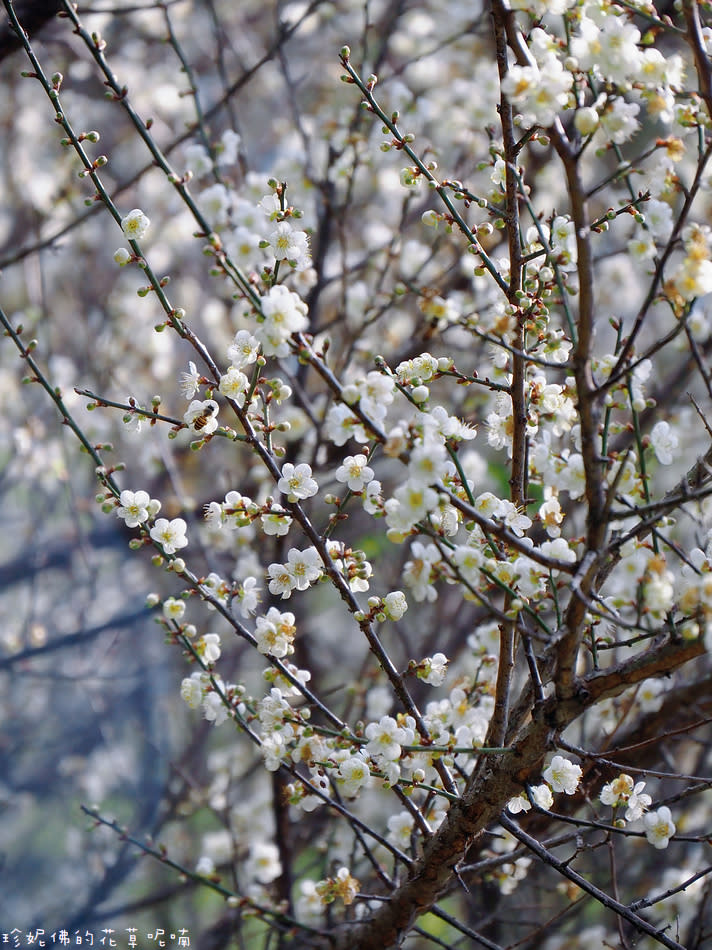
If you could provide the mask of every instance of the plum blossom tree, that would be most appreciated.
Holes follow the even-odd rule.
[[[0,292],[5,413],[7,518],[41,521],[37,498],[97,498],[67,509],[76,536],[108,529],[117,546],[104,565],[98,540],[84,549],[88,563],[20,613],[11,589],[0,600],[15,615],[2,635],[3,711],[33,737],[45,736],[54,702],[103,736],[60,751],[51,766],[71,779],[73,877],[39,907],[8,892],[21,927],[88,928],[108,917],[127,931],[139,912],[192,925],[198,946],[391,947],[702,947],[712,934],[709,857],[712,594],[711,302],[712,15],[707,4],[610,0],[291,3],[147,2],[127,10],[61,0],[58,18],[40,34],[12,0],[2,0],[16,52],[3,63],[11,90],[2,112],[9,136]],[[98,665],[111,682],[136,681],[122,699],[142,708],[139,730],[124,735],[113,703],[75,705],[60,677],[91,684]],[[32,830],[43,796],[24,775],[46,772],[50,759],[38,749],[8,771],[7,795],[23,792]],[[87,660],[87,632],[134,608],[132,640]],[[160,887],[136,851],[162,865]],[[30,563],[16,539],[8,539],[13,558]],[[95,833],[83,837],[79,802]]]

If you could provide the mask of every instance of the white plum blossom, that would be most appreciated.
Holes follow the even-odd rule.
[[[526,793],[527,792],[523,792],[508,801],[506,808],[512,814],[517,814],[529,811],[532,806]]]
[[[601,803],[615,807],[626,806],[625,821],[635,821],[641,818],[652,802],[651,796],[643,792],[646,782],[634,783],[633,777],[622,772],[618,777],[611,782],[603,786],[600,796]]]
[[[387,823],[388,833],[387,837],[389,841],[401,849],[406,850],[409,848],[415,820],[413,815],[407,811],[401,811],[389,817]]]
[[[288,513],[273,509],[273,510],[262,515],[260,519],[264,533],[269,536],[285,536],[288,532],[293,519]]]
[[[244,405],[249,384],[249,380],[245,374],[234,366],[230,366],[224,375],[221,376],[219,383],[219,392],[227,398],[232,399],[241,409]]]
[[[311,497],[318,492],[318,483],[312,476],[312,469],[308,464],[302,463],[295,465],[291,463],[285,463],[281,471],[281,477],[278,481],[277,486],[279,491],[287,495],[290,502],[294,502]]]
[[[440,560],[440,553],[434,544],[425,545],[421,542],[417,541],[411,545],[411,552],[412,558],[405,565],[403,569],[403,579],[410,588],[416,601],[420,602],[424,600],[433,601],[437,598],[437,593],[431,582],[432,569]]]
[[[643,712],[655,712],[660,709],[664,701],[666,689],[661,679],[650,678],[645,680],[640,684],[636,693],[636,700]]]
[[[256,618],[255,636],[257,648],[261,653],[278,658],[284,658],[294,652],[293,643],[296,632],[294,613],[288,612],[281,612],[272,606],[266,615]]]
[[[574,120],[575,127],[580,134],[584,136],[592,135],[596,131],[599,126],[599,114],[595,107],[591,106],[583,106],[577,110]]]
[[[188,366],[188,371],[181,374],[180,381],[180,388],[181,392],[188,400],[192,400],[198,391],[200,384],[200,374],[197,370],[195,362],[189,361]]]
[[[674,601],[674,576],[671,571],[667,570],[665,560],[657,554],[648,561],[645,580],[643,587],[643,597],[645,606],[654,617],[660,617],[672,608]]]
[[[169,620],[180,621],[184,614],[186,609],[186,605],[185,601],[170,597],[163,602],[163,608],[162,608],[164,617]]]
[[[438,442],[429,441],[415,447],[411,453],[408,465],[408,481],[415,486],[427,487],[441,481],[452,464],[449,459],[445,446]]]
[[[233,605],[237,602],[238,608],[242,617],[246,618],[254,614],[260,601],[260,589],[257,585],[257,579],[252,576],[248,576],[239,586],[237,590]]]
[[[560,527],[564,517],[557,495],[552,495],[538,508],[538,515],[548,534],[552,538],[558,538],[561,532]]]
[[[202,143],[193,142],[187,144],[183,151],[185,165],[186,169],[196,177],[200,178],[208,174],[214,166],[209,153]]]
[[[206,665],[211,666],[219,659],[221,654],[220,639],[219,635],[214,633],[207,633],[195,642],[195,647],[196,651]]]
[[[383,608],[388,618],[394,621],[400,620],[407,610],[408,606],[405,595],[402,591],[399,590],[388,593],[383,599]]]
[[[330,408],[326,416],[324,429],[326,437],[336,446],[343,446],[350,438],[355,438],[360,442],[368,441],[360,422],[346,404],[338,403]]]
[[[658,810],[646,813],[643,818],[645,829],[646,839],[657,849],[661,850],[667,848],[670,839],[675,833],[676,827],[672,820],[670,809],[666,806],[661,806]]]
[[[218,164],[232,166],[237,162],[239,153],[239,147],[242,141],[239,133],[232,129],[228,128],[223,133],[217,151]]]
[[[603,110],[600,116],[600,127],[607,137],[615,144],[622,144],[631,138],[638,129],[640,124],[636,118],[640,111],[640,106],[634,102],[628,102],[621,98],[616,98]]]
[[[478,548],[471,545],[458,545],[451,554],[451,561],[459,570],[460,576],[468,583],[476,587],[480,580],[480,572],[484,562],[484,556]]]
[[[262,346],[263,353],[267,356],[284,357],[290,353],[288,342],[292,334],[308,329],[307,306],[298,295],[280,283],[270,288],[267,294],[261,298],[261,313],[264,319],[256,325],[255,336]]]
[[[310,260],[308,237],[306,232],[294,229],[288,221],[281,221],[269,236],[269,246],[276,260],[286,260],[302,270],[309,266]]]
[[[279,856],[279,849],[274,843],[265,841],[256,841],[251,844],[249,855],[246,862],[245,871],[249,878],[253,878],[263,885],[269,884],[278,878],[282,872],[282,867]]]
[[[374,472],[367,464],[368,458],[363,454],[358,454],[354,456],[348,456],[344,459],[343,463],[337,470],[335,474],[337,481],[346,483],[349,489],[354,492],[361,492],[374,477]]]
[[[429,353],[425,352],[411,359],[401,362],[395,369],[398,380],[402,383],[416,386],[430,381],[440,368],[438,359]]]
[[[418,664],[418,678],[432,686],[441,686],[446,676],[449,661],[445,654],[439,652],[430,657],[427,657]]]
[[[233,367],[240,369],[255,362],[259,354],[259,342],[255,336],[247,330],[238,330],[235,336],[227,351],[227,356]]]
[[[398,518],[407,522],[410,526],[414,525],[437,506],[438,497],[436,492],[432,489],[408,480],[394,491],[394,499],[398,504]],[[386,521],[390,528],[391,523],[389,518],[393,509],[389,509],[388,502],[386,506],[387,516]]]
[[[197,709],[201,704],[204,695],[203,676],[202,672],[196,671],[189,677],[184,678],[182,681],[180,691],[182,698],[191,709]]]
[[[211,435],[217,429],[218,425],[217,416],[219,407],[215,400],[195,400],[191,401],[183,417],[185,425],[194,431],[199,433],[203,436]]]
[[[541,546],[541,553],[550,558],[566,563],[574,563],[576,560],[576,554],[569,544],[564,538],[559,537],[548,541],[543,542]]]
[[[532,526],[532,520],[522,512],[520,512],[514,504],[508,500],[501,500],[499,510],[497,516],[502,519],[504,524],[508,528],[518,537],[522,537],[525,531]]]
[[[364,509],[368,514],[375,515],[379,515],[383,510],[384,506],[384,502],[382,494],[382,485],[380,481],[373,479],[366,485],[362,503]]]
[[[371,779],[369,767],[365,757],[361,754],[357,753],[341,761],[337,773],[339,783],[342,793],[348,797],[355,796],[361,788],[367,787]]]
[[[150,536],[152,540],[160,544],[165,554],[170,555],[189,544],[186,535],[187,525],[184,519],[180,518],[169,520],[165,518],[158,518],[150,530]]]
[[[203,700],[203,712],[204,718],[208,721],[212,722],[217,726],[228,720],[229,715],[229,710],[219,693],[215,691],[210,691],[205,693]]]
[[[553,797],[551,789],[548,784],[542,784],[531,788],[531,796],[534,803],[540,808],[546,810],[550,810],[553,806]]]
[[[232,202],[231,193],[223,183],[216,183],[201,191],[198,200],[199,208],[212,228],[221,228],[227,225]]]
[[[560,755],[555,755],[547,769],[543,772],[543,777],[555,792],[564,792],[569,795],[575,794],[582,775],[581,767]]]
[[[288,553],[287,569],[295,580],[296,589],[305,590],[322,576],[323,568],[321,557],[313,546],[302,551],[292,548]]]
[[[268,585],[270,593],[283,599],[290,599],[292,591],[297,587],[297,580],[289,569],[288,565],[276,562],[269,565],[267,572],[269,579]]]
[[[634,787],[628,798],[627,807],[625,813],[625,817],[626,821],[636,821],[640,819],[647,810],[652,802],[652,797],[648,794],[643,792],[646,782],[637,782]]]
[[[538,125],[546,127],[552,124],[560,110],[567,108],[569,104],[569,93],[573,84],[573,75],[565,69],[558,58],[553,54],[546,57],[546,61],[536,65],[511,65],[501,84],[501,89],[522,114],[522,121],[525,126]]]
[[[674,450],[679,446],[679,438],[667,421],[661,420],[656,423],[650,433],[650,442],[654,450],[657,459],[660,464],[667,465],[672,464],[674,457]]]
[[[650,198],[641,209],[644,214],[646,227],[653,237],[666,241],[671,233],[673,226],[673,213],[671,205],[667,202],[654,198]],[[648,50],[647,53],[656,52],[653,50]]]
[[[119,497],[120,505],[116,510],[117,517],[123,518],[127,527],[132,528],[139,526],[160,510],[160,503],[151,501],[148,491],[140,490],[135,492],[128,490],[123,490]]]
[[[395,719],[390,716],[385,716],[377,723],[368,723],[364,734],[369,741],[364,747],[366,752],[378,762],[384,760],[395,761],[401,756],[401,746],[409,740],[406,730],[398,725]]]
[[[604,78],[615,83],[625,83],[628,79],[636,79],[643,63],[643,56],[638,46],[641,39],[640,31],[625,17],[612,15],[603,16],[600,26],[587,16],[581,17],[576,35],[572,38],[570,46],[572,56],[576,58],[579,67],[585,71],[593,71]]]
[[[145,235],[150,225],[150,220],[141,209],[134,209],[121,219],[121,227],[127,239],[135,241],[141,240]]]

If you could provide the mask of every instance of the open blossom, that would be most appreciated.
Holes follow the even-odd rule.
[[[194,431],[201,433],[204,437],[211,434],[218,428],[217,415],[219,406],[215,400],[192,400],[183,416],[185,424]]]
[[[399,590],[388,593],[383,599],[383,608],[388,618],[394,621],[400,620],[408,608],[407,601],[405,595],[402,591]]]
[[[555,755],[547,769],[543,772],[543,777],[555,792],[564,792],[570,795],[575,793],[582,775],[582,768],[560,755]]]
[[[365,757],[358,753],[344,760],[340,763],[337,775],[342,793],[348,796],[355,796],[361,788],[369,784],[371,777],[369,767]]]
[[[647,840],[658,850],[667,848],[670,838],[674,835],[676,828],[672,821],[670,809],[666,806],[662,806],[655,811],[647,813],[644,817],[645,832]]]
[[[625,817],[626,821],[634,821],[639,819],[649,807],[652,801],[651,796],[643,792],[645,782],[634,783],[632,777],[623,772],[611,782],[603,786],[600,796],[601,803],[614,807],[626,805]]]
[[[291,597],[291,592],[297,587],[297,580],[286,565],[276,562],[269,565],[267,572],[269,579],[269,592],[275,596],[281,596],[282,600]]]
[[[288,343],[290,336],[294,333],[308,329],[307,306],[298,295],[279,283],[271,288],[261,300],[261,313],[264,319],[258,325],[255,331],[255,336],[260,343],[266,356],[286,357],[290,351]]]
[[[401,756],[401,745],[407,741],[407,734],[405,729],[399,727],[395,719],[390,716],[385,716],[377,723],[368,723],[365,732],[366,737],[369,741],[365,747],[365,751],[374,758],[395,761]]]
[[[647,810],[652,802],[652,798],[649,794],[642,792],[645,785],[645,781],[636,783],[632,792],[629,797],[625,814],[626,821],[635,821],[641,818]]]
[[[196,651],[203,660],[206,665],[212,665],[219,659],[221,654],[220,639],[219,635],[214,633],[208,633],[195,642],[195,647]]]
[[[229,709],[217,691],[210,691],[205,694],[203,700],[203,715],[206,720],[212,722],[216,725],[219,725],[226,721],[229,715]]]
[[[245,869],[248,877],[253,878],[261,884],[266,885],[277,879],[282,872],[282,866],[279,857],[279,850],[274,843],[266,841],[256,841],[251,844],[249,856],[245,864]]]
[[[294,229],[287,221],[281,221],[269,236],[269,246],[277,261],[286,260],[294,264],[301,269],[305,268],[310,260],[308,238],[306,232]]]
[[[157,514],[160,509],[160,502],[150,499],[148,492],[141,490],[135,492],[128,490],[123,490],[119,496],[120,505],[116,510],[117,516],[124,519],[127,527],[134,528],[146,521],[151,516]]]
[[[292,520],[289,514],[274,510],[270,512],[262,515],[260,519],[264,533],[269,536],[283,536],[288,533]]]
[[[189,361],[188,366],[188,371],[181,374],[179,385],[181,392],[187,399],[192,400],[198,391],[200,383],[200,374],[197,370],[195,362]]]
[[[569,99],[569,91],[573,84],[573,75],[565,70],[558,58],[550,53],[542,65],[511,66],[501,85],[502,90],[521,113],[525,125],[551,126],[559,111],[567,107]]]
[[[259,354],[259,342],[256,337],[247,330],[239,330],[235,336],[227,351],[227,355],[233,367],[241,369],[245,366],[255,362]]]
[[[257,578],[248,575],[238,589],[233,604],[237,603],[241,616],[245,618],[254,614],[260,601],[260,589],[257,585]]]
[[[538,513],[540,519],[548,534],[552,538],[558,538],[560,535],[560,526],[564,517],[558,498],[552,494],[539,508]]]
[[[281,471],[281,477],[278,481],[277,486],[280,492],[287,495],[290,502],[308,498],[316,494],[318,490],[318,484],[312,476],[312,469],[307,463],[301,463],[295,466],[291,463],[285,463]]]
[[[165,518],[158,518],[150,531],[150,538],[162,546],[163,550],[166,555],[174,554],[176,550],[183,548],[189,543],[186,537],[187,525],[184,519],[180,518],[169,520]]]
[[[185,601],[170,597],[163,602],[163,614],[165,618],[169,620],[180,621],[185,612],[186,606]]]
[[[435,587],[431,583],[433,568],[440,560],[440,553],[434,544],[425,545],[421,542],[415,541],[411,547],[412,560],[407,561],[403,569],[403,578],[413,592],[414,597],[419,603],[424,600],[433,601],[438,597]]]
[[[530,810],[532,806],[525,792],[522,793],[509,801],[506,807],[511,814],[518,814],[522,812],[526,812]]]
[[[249,387],[249,381],[246,375],[234,366],[231,366],[226,373],[220,378],[219,387],[219,392],[227,398],[234,400],[240,408],[244,406],[247,391]]]
[[[601,791],[600,798],[601,802],[605,805],[616,806],[627,802],[628,798],[632,792],[634,787],[634,781],[631,776],[625,773],[621,773],[618,777],[611,782],[604,785]]]
[[[139,209],[134,209],[121,220],[121,227],[126,237],[130,240],[139,240],[143,238],[147,231],[150,224],[150,219]]]
[[[257,617],[256,622],[255,636],[257,643],[257,648],[261,653],[278,658],[282,658],[292,653],[294,649],[292,644],[296,633],[295,620],[294,614],[290,612],[281,612],[272,606],[265,617]]]
[[[641,39],[640,31],[627,18],[608,15],[602,18],[601,27],[592,19],[585,16],[581,18],[577,33],[571,40],[571,53],[576,58],[581,69],[585,71],[593,70],[604,78],[619,83],[636,78],[643,65],[643,55],[638,46]]]
[[[418,678],[432,686],[440,686],[443,682],[445,678],[449,661],[445,654],[437,652],[432,656],[424,659],[419,665]]]
[[[672,463],[674,456],[674,450],[679,446],[679,439],[667,421],[662,420],[656,423],[650,434],[650,441],[658,461],[664,465],[668,465]]]
[[[532,799],[537,806],[545,810],[550,810],[553,805],[553,796],[550,788],[547,784],[542,784],[531,788],[531,795]]]
[[[350,490],[354,492],[360,492],[374,478],[374,472],[367,464],[367,457],[363,454],[359,454],[355,456],[349,456],[345,458],[343,463],[337,470],[335,474],[337,481],[345,482]]]
[[[292,548],[288,551],[287,569],[294,579],[297,590],[305,590],[322,576],[323,567],[320,555],[315,548],[312,546],[302,551]]]
[[[191,709],[197,709],[200,705],[204,696],[203,677],[204,674],[200,671],[196,671],[189,677],[184,678],[182,681],[180,691],[182,698]]]
[[[608,104],[600,116],[600,122],[601,128],[608,138],[615,144],[621,144],[631,138],[640,126],[636,117],[641,109],[637,102],[628,102],[622,98],[617,98]]]

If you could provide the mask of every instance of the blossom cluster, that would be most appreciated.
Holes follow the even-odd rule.
[[[597,800],[612,813],[604,822],[581,789],[586,751],[641,720],[658,726],[673,705],[678,658],[712,651],[712,521],[707,501],[710,453],[691,467],[707,434],[700,401],[712,391],[709,370],[712,255],[707,99],[699,73],[712,46],[712,30],[658,15],[654,4],[604,0],[512,0],[502,35],[512,47],[493,70],[495,40],[483,29],[453,40],[444,26],[473,16],[468,6],[405,5],[383,50],[383,82],[359,76],[343,48],[344,100],[301,118],[294,136],[275,119],[275,141],[258,157],[242,134],[200,120],[200,135],[182,147],[175,174],[153,156],[183,201],[180,213],[140,185],[132,212],[111,211],[129,247],[116,250],[111,302],[127,360],[110,362],[130,388],[121,447],[134,484],[161,485],[162,504],[145,490],[120,490],[122,466],[97,466],[104,505],[135,533],[131,547],[153,546],[176,595],[162,598],[160,625],[194,668],[180,684],[184,703],[210,723],[237,728],[244,744],[223,728],[216,736],[210,788],[194,796],[219,814],[223,830],[205,841],[197,872],[213,880],[230,857],[239,863],[247,900],[272,901],[291,845],[284,827],[328,828],[329,853],[312,879],[296,874],[295,924],[341,906],[381,913],[366,896],[386,882],[384,867],[396,863],[389,889],[407,876],[404,859],[424,854],[423,843],[451,820],[450,804],[475,786],[489,805],[487,777],[501,770],[511,794],[523,786],[511,771],[541,706],[554,735],[576,730],[581,766],[555,753],[537,784],[492,807],[489,842],[472,846],[473,876],[495,881],[504,897],[529,877],[535,862],[495,822],[504,807],[526,826],[533,808],[553,827],[555,795],[569,795],[567,821],[593,813],[577,830],[601,829],[665,849],[676,833],[671,811],[625,771],[603,784]],[[288,42],[320,43],[333,18],[361,31],[355,11],[285,6],[282,73],[294,111],[307,108],[317,69],[292,87]],[[132,274],[141,274],[141,313],[160,312],[150,344],[136,346]],[[200,631],[185,616],[199,599],[210,620]],[[201,243],[210,277],[194,263],[190,234]],[[151,411],[140,409],[139,392],[159,390]],[[607,683],[591,703],[587,679]],[[263,806],[279,785],[284,797],[272,810]],[[88,445],[104,446],[103,418]],[[502,27],[504,5],[492,4],[491,16]],[[449,51],[444,88],[439,46]],[[582,846],[575,861],[598,860]]]

